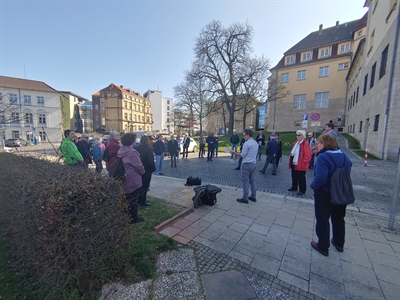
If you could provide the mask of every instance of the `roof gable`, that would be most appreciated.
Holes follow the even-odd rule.
[[[311,49],[327,45],[338,42],[352,39],[352,35],[354,31],[357,27],[360,20],[354,20],[356,21],[347,22],[339,25],[324,29],[319,30],[311,33],[291,48],[284,53],[284,55],[292,54],[297,52]]]
[[[47,92],[58,93],[58,91],[54,89],[45,83],[40,81],[30,80],[18,78],[8,77],[4,76],[0,76],[0,86],[1,88],[12,89],[18,89],[25,90],[38,91]]]

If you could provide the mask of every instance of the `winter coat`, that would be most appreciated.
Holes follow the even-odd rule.
[[[130,146],[123,146],[118,150],[117,157],[122,159],[125,170],[125,177],[122,183],[122,188],[125,194],[129,194],[133,192],[142,186],[142,175],[146,172],[140,158],[140,154],[136,150]]]
[[[344,167],[349,175],[351,171],[352,163],[348,157],[338,148],[337,149],[331,150],[324,149],[320,150],[317,156],[318,158],[314,166],[314,178],[310,186],[313,190],[317,190],[321,189],[326,192],[330,192],[330,180],[333,173],[337,167]]]
[[[140,146],[135,147],[135,148],[138,152],[140,154],[140,158],[145,170],[145,172],[149,172],[151,173],[155,171],[155,166],[153,149],[149,146],[143,146],[145,147],[138,145]]]
[[[64,157],[64,163],[70,165],[74,165],[82,162],[83,158],[72,139],[68,138],[65,138],[61,144],[61,151]]]
[[[177,155],[179,150],[178,144],[176,140],[170,140],[168,143],[168,151],[170,154],[171,155]]]
[[[235,145],[239,144],[239,136],[237,134],[233,134],[230,138],[230,143],[233,144],[237,144]]]
[[[259,133],[256,138],[256,141],[259,145],[261,141],[261,145],[264,146],[265,144],[265,135],[263,134],[262,133],[261,137]]]
[[[93,148],[92,152],[93,156],[93,160],[99,162],[103,161],[102,160],[101,154],[101,150],[100,146],[97,146]]]
[[[165,151],[166,153],[165,149],[165,145],[163,141],[159,141],[159,140],[155,142],[153,146],[153,150],[155,155],[162,155]]]
[[[121,148],[120,144],[116,141],[112,139],[112,140],[109,141],[106,148],[108,152],[108,155],[109,159],[106,163],[106,168],[108,172],[113,173],[116,167],[117,162],[118,158],[117,154],[120,148]]]
[[[266,155],[269,156],[273,157],[278,155],[279,145],[278,141],[274,140],[276,139],[272,139],[267,143],[266,150]]]
[[[307,171],[309,168],[309,164],[311,159],[312,153],[310,147],[310,146],[307,140],[303,139],[300,143],[300,149],[298,161],[297,165],[295,165],[294,169],[298,171]],[[289,168],[293,168],[292,167],[293,156],[290,156],[289,163]],[[292,146],[292,151],[295,145],[296,145],[297,141],[295,141]]]
[[[76,145],[78,150],[81,154],[84,160],[85,164],[92,164],[92,160],[90,151],[90,147],[88,143],[89,142],[83,141],[85,140],[81,140],[76,143]]]

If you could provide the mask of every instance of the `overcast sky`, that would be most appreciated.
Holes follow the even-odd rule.
[[[0,75],[42,81],[58,90],[71,91],[91,100],[91,95],[112,83],[128,87],[143,94],[147,89],[160,89],[165,97],[173,97],[173,87],[183,81],[183,71],[189,69],[194,58],[193,47],[201,29],[213,19],[220,20],[225,27],[234,22],[249,23],[254,29],[253,47],[255,55],[264,55],[270,59],[272,67],[280,60],[284,52],[310,33],[318,30],[319,24],[323,24],[324,28],[334,26],[337,20],[342,23],[361,18],[368,10],[363,7],[365,0],[302,0],[216,1],[199,0],[195,1],[149,1],[127,0],[123,1],[59,0],[40,1],[36,0],[0,0]]]

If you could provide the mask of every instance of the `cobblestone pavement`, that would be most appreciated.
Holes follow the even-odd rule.
[[[371,210],[375,212],[380,212],[389,213],[391,206],[397,170],[397,162],[378,160],[380,161],[370,161],[367,167],[364,166],[364,160],[360,158],[347,149],[344,150],[353,162],[352,173],[351,175],[356,199],[354,206],[366,210]],[[240,171],[234,170],[237,165],[237,160],[231,159],[229,155],[221,153],[218,158],[214,158],[212,162],[207,162],[205,158],[198,158],[197,153],[191,153],[188,160],[180,158],[176,168],[171,168],[168,157],[164,162],[163,172],[167,176],[184,179],[190,176],[198,177],[202,178],[202,184],[218,184],[238,188],[238,198],[242,196]],[[296,193],[287,191],[291,186],[291,174],[288,165],[288,156],[283,156],[282,161],[278,167],[276,176],[272,175],[272,165],[269,166],[264,175],[258,172],[256,178],[257,190],[259,191],[283,195],[296,196]],[[301,198],[313,199],[313,191],[309,186],[313,178],[313,171],[309,170],[306,174],[307,186],[306,194]],[[257,161],[257,169],[260,170],[264,165],[266,156],[263,155],[261,161]],[[400,206],[398,206],[397,213],[400,213]]]

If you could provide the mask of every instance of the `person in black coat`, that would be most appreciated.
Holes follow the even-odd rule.
[[[258,152],[257,154],[258,160],[261,160],[262,151],[263,147],[265,144],[265,135],[264,135],[262,130],[259,130],[259,134],[257,135],[256,139],[255,139],[259,146]]]
[[[277,133],[275,137],[278,143],[278,150],[276,160],[276,167],[278,167],[280,161],[282,156],[282,147],[283,145],[281,140],[280,139],[279,133],[278,135]]]
[[[87,169],[89,164],[92,164],[92,159],[90,151],[90,145],[88,144],[89,136],[88,134],[82,134],[79,141],[76,144],[78,150],[81,154],[83,158],[84,162],[84,165]]]
[[[150,141],[147,135],[143,135],[140,140],[140,144],[134,148],[140,153],[140,158],[146,172],[142,176],[142,185],[138,201],[138,204],[142,206],[151,206],[151,203],[146,200],[148,190],[149,190],[152,174],[155,170],[154,155],[153,150],[150,146]]]
[[[182,141],[183,147],[183,155],[182,159],[186,158],[185,157],[185,155],[187,160],[188,156],[188,150],[190,143],[190,137],[189,139],[188,134],[185,134],[185,136]]]
[[[179,148],[178,144],[173,135],[172,135],[170,140],[168,142],[168,151],[170,155],[171,163],[171,167],[177,167],[176,164],[177,159],[177,155],[179,155]]]
[[[216,140],[213,133],[212,133],[207,137],[206,141],[208,150],[207,157],[207,162],[212,160],[215,149],[214,147],[215,147]]]
[[[263,168],[258,172],[265,174],[265,172],[269,164],[270,163],[274,164],[273,165],[272,175],[276,175],[276,159],[278,151],[279,145],[275,138],[271,138],[271,140],[267,143],[266,150],[266,157],[267,155],[266,161]]]

